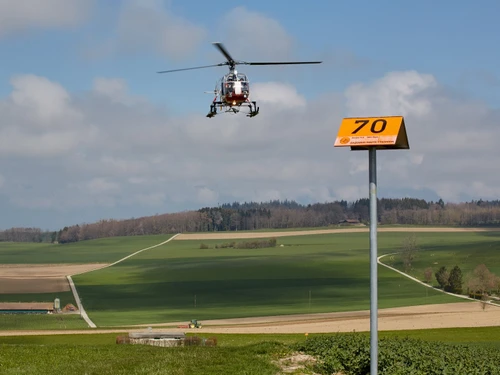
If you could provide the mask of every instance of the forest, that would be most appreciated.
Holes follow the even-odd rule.
[[[355,220],[363,224],[369,224],[369,199],[360,199],[352,202],[340,201],[310,204],[300,204],[294,201],[284,200],[274,200],[267,202],[252,202],[223,204],[216,207],[206,207],[195,210],[119,220],[105,219],[92,223],[84,223],[67,226],[57,231],[45,231],[39,228],[11,228],[0,232],[0,241],[27,242],[51,242],[66,243],[108,237],[215,231],[232,231],[266,229],[305,228],[334,227],[344,220]],[[379,198],[377,205],[378,221],[380,225],[398,224],[403,225],[437,225],[466,227],[495,226],[500,225],[500,200],[486,201],[481,200],[461,203],[446,203],[441,199],[436,202],[413,198]]]

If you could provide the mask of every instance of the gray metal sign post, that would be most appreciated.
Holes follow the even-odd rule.
[[[341,124],[334,146],[339,147],[351,147],[351,150],[368,150],[369,158],[369,188],[370,210],[370,375],[378,374],[378,280],[377,257],[378,253],[377,242],[377,225],[378,221],[377,206],[377,164],[376,153],[377,149],[409,149],[409,145],[403,116],[390,116],[388,117],[344,118]]]
[[[370,374],[377,374],[378,354],[378,287],[377,282],[378,278],[377,269],[377,224],[378,220],[377,209],[377,180],[376,147],[369,147],[369,187],[370,209],[370,360]]]

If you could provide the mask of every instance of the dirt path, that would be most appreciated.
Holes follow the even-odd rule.
[[[203,233],[181,234],[176,237],[175,240],[197,240],[220,239],[237,239],[262,238],[309,235],[328,234],[357,233],[369,232],[369,227],[357,227],[355,228],[349,228],[327,229],[316,230],[264,232],[221,232]],[[391,227],[389,228],[378,228],[376,232],[441,232],[445,233],[454,232],[477,232],[500,231],[500,228],[465,228],[417,227],[413,228],[409,227]]]
[[[184,324],[188,322],[180,322],[165,324],[160,327],[156,325],[149,325],[154,331],[200,333],[250,333],[254,334],[305,333],[361,332],[370,332],[369,317],[369,311],[359,311],[357,312],[346,312],[263,317],[244,318],[202,321],[203,328],[194,330],[175,328],[180,324]],[[457,302],[459,303],[440,304],[384,309],[380,309],[378,313],[378,325],[379,331],[394,330],[405,330],[439,328],[472,327],[491,327],[500,325],[500,307],[488,305],[484,310],[479,302]],[[0,331],[0,336],[37,335],[72,334],[112,333],[125,332],[138,332],[145,331],[148,326],[141,327],[133,326],[123,329],[101,329],[53,331],[48,330],[28,331]]]

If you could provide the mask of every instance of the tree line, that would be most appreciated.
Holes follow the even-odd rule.
[[[107,219],[92,223],[86,223],[67,226],[57,231],[43,231],[38,228],[12,228],[0,232],[0,241],[33,242],[55,242],[64,243],[108,237],[163,234],[185,232],[232,231],[266,229],[309,228],[335,226],[343,220],[356,220],[363,224],[369,224],[369,198],[348,202],[344,200],[331,202],[310,204],[300,204],[294,201],[284,200],[274,200],[259,203],[253,202],[222,204],[216,207],[205,207],[198,210],[162,214],[121,220]],[[377,203],[379,224],[471,226],[491,226],[500,224],[500,201],[475,201],[459,203],[446,203],[441,199],[437,202],[413,198],[380,198]]]
[[[480,264],[474,268],[475,269],[464,276],[459,266],[455,265],[449,272],[446,266],[441,266],[434,275],[440,288],[448,292],[459,294],[467,294],[470,298],[485,299],[492,295],[497,295],[500,291],[500,277],[490,271],[485,264]],[[432,268],[428,267],[424,272],[425,281],[429,283],[432,276]]]
[[[449,271],[444,264],[434,274],[433,267],[427,267],[423,272],[423,279],[426,283],[430,284],[434,275],[439,287],[444,291],[457,294],[466,294],[473,298],[479,298],[485,300],[492,294],[498,295],[500,292],[500,277],[491,272],[485,264],[480,264],[475,267],[473,271],[463,276],[462,270],[457,264]],[[404,270],[408,274],[413,268],[413,261],[416,259],[420,249],[417,243],[417,236],[413,233],[403,239],[402,243],[401,258]]]

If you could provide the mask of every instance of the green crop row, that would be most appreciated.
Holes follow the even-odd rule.
[[[447,344],[439,342],[432,342],[411,338],[386,337],[379,340],[378,349],[378,374],[383,375],[430,375],[453,374],[486,375],[500,374],[500,353],[497,348],[472,345],[456,344]],[[370,373],[370,339],[368,335],[352,333],[344,333],[311,338],[294,346],[295,350],[317,357],[318,360],[314,366],[314,371],[324,374],[341,373],[347,375],[365,375]]]

